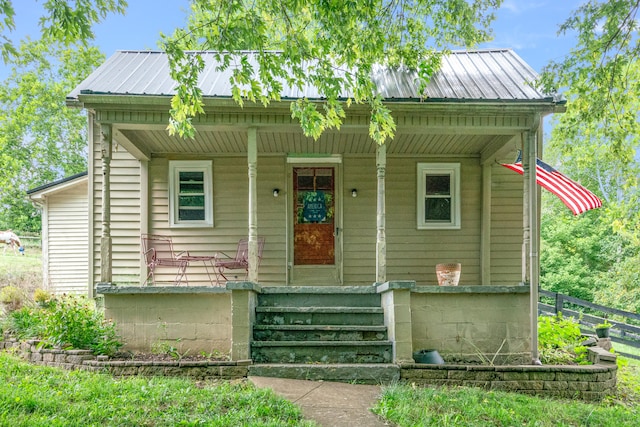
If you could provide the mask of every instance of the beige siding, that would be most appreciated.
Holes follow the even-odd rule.
[[[418,285],[436,285],[435,265],[439,263],[462,262],[462,270],[460,285],[480,285],[480,229],[481,207],[481,168],[477,158],[390,158],[387,163],[386,205],[387,251],[387,280],[416,280]],[[417,230],[417,180],[416,176],[417,164],[422,162],[452,162],[461,164],[461,228],[457,230]]]
[[[342,233],[344,266],[343,277],[345,285],[370,285],[376,281],[376,206],[377,192],[376,161],[374,156],[354,158],[350,157],[344,158],[343,225]],[[350,191],[355,188],[358,192],[358,196],[353,198]]]
[[[169,205],[168,182],[168,168],[169,160],[165,158],[154,158],[149,164],[150,206],[149,232],[172,236],[176,251],[187,251],[195,255],[213,255],[218,252],[223,252],[231,256],[235,255],[238,240],[248,235],[248,177],[246,155],[237,157],[211,157],[213,164],[213,193],[214,227],[186,228],[182,227],[170,228],[168,212]],[[260,283],[285,284],[286,275],[286,199],[285,162],[284,157],[261,157],[258,161],[257,178],[258,208],[258,234],[265,237],[266,242],[259,274]],[[208,278],[202,265],[195,264],[190,266],[187,273],[189,282],[193,284],[206,284]],[[161,281],[172,281],[175,273],[167,268],[157,279]],[[281,194],[277,199],[273,197],[273,188],[280,188]]]
[[[114,283],[140,283],[140,256],[141,191],[140,162],[122,148],[117,145],[117,141],[114,139],[110,178],[111,186],[111,233],[113,245],[113,264],[112,279]],[[102,180],[100,142],[100,126],[93,125],[93,160],[95,168],[91,177],[93,181],[93,260],[94,282],[100,281],[100,241],[102,226],[101,222],[102,208],[101,196]]]
[[[387,280],[415,280],[418,285],[436,285],[435,264],[443,262],[462,262],[461,286],[481,284],[480,265],[482,172],[478,156],[412,156],[390,155],[387,162],[386,193]],[[148,219],[148,232],[173,236],[176,250],[199,255],[213,255],[219,251],[233,255],[239,239],[246,236],[248,231],[248,179],[246,154],[197,156],[198,160],[211,159],[213,166],[213,194],[214,226],[197,228],[171,228],[169,224],[168,166],[171,159],[185,160],[197,157],[178,154],[154,157],[142,165],[120,147],[114,150],[111,175],[112,191],[113,281],[140,283],[146,274],[141,277],[139,236]],[[375,281],[376,245],[376,200],[377,186],[375,156],[371,154],[343,154],[342,175],[342,217],[343,281],[345,285],[369,285]],[[258,234],[267,238],[258,280],[267,285],[280,285],[287,282],[287,215],[291,214],[286,157],[285,153],[264,155],[259,154],[257,173],[258,219]],[[522,217],[521,176],[495,164],[492,185],[491,284],[514,284],[520,282],[521,266]],[[416,171],[418,162],[452,162],[461,164],[462,224],[460,230],[418,230],[416,214]],[[98,127],[94,126],[93,215],[94,281],[100,278],[101,190],[101,165]],[[208,277],[202,265],[192,265],[187,272],[191,284],[207,284]],[[141,167],[148,167],[148,188],[141,192]],[[176,273],[168,269],[158,276],[158,281],[172,281]],[[141,207],[140,197],[148,191],[148,205]],[[336,142],[330,152],[345,150]],[[280,197],[273,198],[273,188],[280,188]],[[358,198],[351,197],[351,188],[358,189]],[[148,218],[141,218],[140,211],[148,213]]]
[[[47,198],[47,222],[46,226],[48,239],[47,245],[46,264],[48,280],[47,288],[51,291],[58,294],[65,293],[88,295],[88,209],[87,186],[86,181],[67,190],[56,193]]]
[[[492,172],[491,253],[491,284],[498,285],[513,285],[521,282],[522,258],[523,219],[523,198],[522,194],[523,182],[522,176],[500,165],[493,165]]]

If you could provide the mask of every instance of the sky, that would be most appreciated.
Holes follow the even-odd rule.
[[[573,43],[571,36],[557,37],[557,28],[584,0],[504,0],[493,26],[494,30],[494,40],[478,47],[487,48],[511,48],[538,72],[551,60],[559,60],[568,53]],[[169,34],[177,27],[185,25],[189,10],[189,0],[128,0],[129,5],[125,16],[117,15],[109,15],[105,21],[94,28],[97,45],[108,58],[117,50],[132,50],[157,49],[160,31]],[[13,0],[16,16],[16,32],[11,34],[12,38],[18,38],[28,34],[34,38],[38,36],[38,20],[44,0]],[[0,78],[6,73],[0,70]]]

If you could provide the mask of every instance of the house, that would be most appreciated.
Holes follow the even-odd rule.
[[[89,228],[88,205],[88,175],[86,171],[38,187],[27,191],[27,196],[42,212],[42,233],[43,289],[56,294],[72,294],[89,295],[88,259],[88,234]]]
[[[368,138],[369,111],[360,105],[350,106],[342,129],[324,133],[317,142],[304,136],[289,111],[289,103],[303,96],[321,102],[312,87],[301,93],[285,86],[281,103],[238,106],[231,98],[228,72],[217,72],[213,53],[201,53],[207,65],[200,78],[206,113],[195,118],[196,138],[184,140],[166,132],[170,99],[174,90],[165,53],[150,51],[119,51],[68,95],[67,105],[87,109],[89,130],[90,258],[89,277],[97,296],[103,297],[107,316],[116,320],[130,350],[145,350],[158,341],[178,342],[185,350],[230,352],[232,358],[262,361],[408,361],[416,349],[436,349],[448,360],[477,360],[477,354],[498,355],[505,360],[527,362],[536,357],[536,314],[538,274],[539,212],[534,168],[528,168],[540,148],[543,116],[563,109],[564,102],[554,94],[543,94],[531,85],[537,74],[510,49],[453,52],[446,57],[421,98],[411,72],[380,70],[373,76],[397,123],[396,139],[379,147]],[[176,249],[202,256],[234,251],[241,237],[249,239],[249,275],[211,284],[204,262],[188,264],[188,285],[173,286],[175,271],[158,272],[155,286],[143,286],[148,270],[141,254],[141,236],[144,232],[171,236]],[[437,286],[435,268],[438,263],[459,263],[463,266],[459,286]],[[525,178],[499,165],[513,160],[521,148],[524,154]],[[257,255],[258,236],[266,240],[261,260]],[[333,341],[348,341],[352,350],[335,348]],[[358,350],[368,338],[374,342],[357,356]],[[351,324],[338,326],[346,318]]]

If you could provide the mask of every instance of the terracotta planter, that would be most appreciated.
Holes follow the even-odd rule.
[[[444,263],[442,264],[436,264],[436,273],[439,286],[456,286],[458,285],[461,273],[461,263]]]

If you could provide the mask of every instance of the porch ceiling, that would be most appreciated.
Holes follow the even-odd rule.
[[[165,129],[144,130],[122,129],[115,136],[117,141],[120,134],[121,143],[128,142],[148,153],[159,154],[228,154],[247,153],[247,132],[243,129],[218,131],[202,130],[197,132],[194,139],[184,139],[169,135]],[[375,154],[376,146],[365,131],[353,131],[327,132],[317,141],[306,137],[299,132],[291,131],[261,131],[257,135],[258,153],[354,154]],[[387,144],[387,154],[395,155],[477,155],[488,149],[495,149],[511,139],[514,135],[472,134],[460,134],[398,133],[393,141]]]

